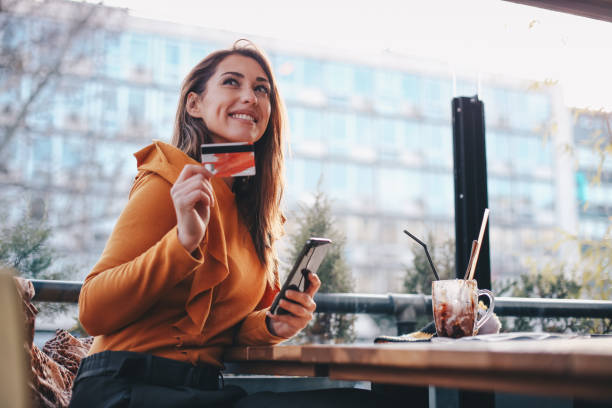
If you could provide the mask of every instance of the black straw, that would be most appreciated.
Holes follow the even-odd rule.
[[[416,237],[406,230],[402,231],[412,238],[424,248],[426,255],[433,272],[435,276],[436,280],[440,280],[427,248],[427,245],[420,240]]]

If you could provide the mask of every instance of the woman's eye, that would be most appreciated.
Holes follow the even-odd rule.
[[[223,85],[239,85],[238,81],[236,79],[232,78],[228,78],[223,81]]]
[[[266,95],[269,95],[270,91],[266,86],[262,85],[255,87],[255,91],[258,92],[262,93]]]

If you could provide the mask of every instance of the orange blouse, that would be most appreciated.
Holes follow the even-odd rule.
[[[155,142],[135,154],[139,171],[131,191],[128,203],[119,218],[100,259],[84,281],[79,300],[79,316],[82,326],[95,338],[90,354],[108,350],[143,352],[177,360],[222,366],[223,349],[233,344],[254,345],[271,345],[286,339],[270,334],[265,325],[265,313],[279,289],[268,286],[264,268],[258,258],[249,232],[238,213],[233,193],[221,179],[212,178],[216,205],[211,210],[211,216],[205,237],[195,257],[184,249],[178,240],[175,212],[169,191],[185,164],[199,164],[174,146],[159,142]]]

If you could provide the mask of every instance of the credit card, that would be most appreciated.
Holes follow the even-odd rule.
[[[201,144],[201,161],[204,166],[216,176],[221,177],[233,177],[252,176],[256,174],[255,169],[254,144],[239,142],[241,143],[228,143],[206,144]]]

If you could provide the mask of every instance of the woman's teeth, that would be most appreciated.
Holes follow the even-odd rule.
[[[249,120],[253,122],[255,122],[254,116],[253,118],[252,116],[245,114],[232,114],[231,116],[234,118],[240,119]]]

